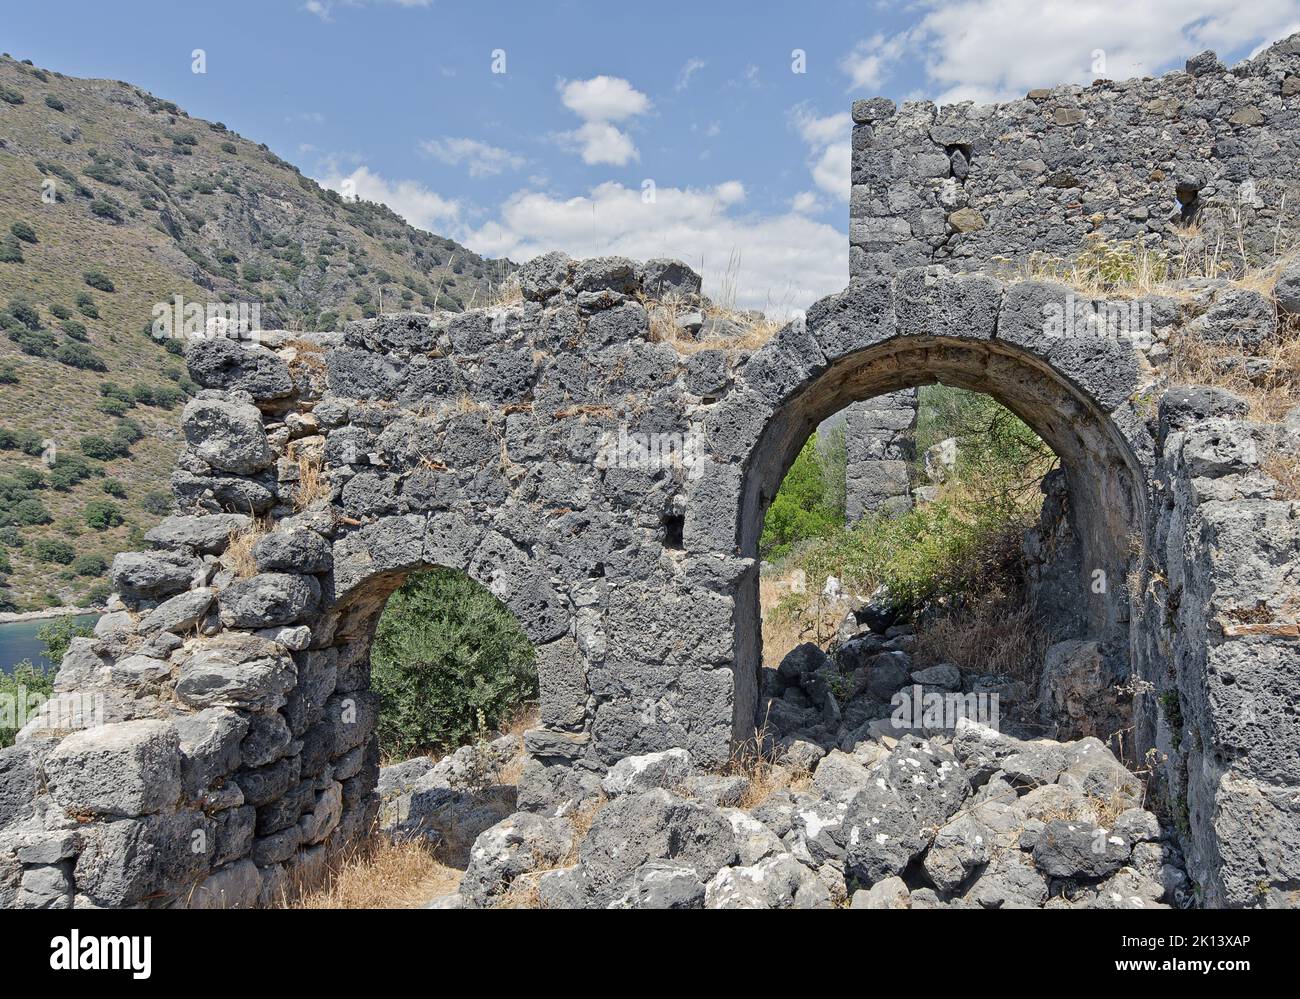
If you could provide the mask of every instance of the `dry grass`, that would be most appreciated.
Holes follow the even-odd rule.
[[[1261,470],[1276,481],[1279,487],[1276,494],[1278,499],[1300,499],[1300,454],[1276,449],[1266,454],[1260,464]]]
[[[384,837],[377,836],[350,853],[329,869],[324,886],[307,891],[277,907],[299,909],[398,909],[419,907],[434,897],[455,892],[459,885],[463,872],[444,864],[426,844],[416,841],[394,843]]]
[[[985,601],[968,607],[918,628],[914,656],[919,665],[926,666],[946,662],[955,664],[964,672],[1008,674],[1015,679],[1036,684],[1049,640],[1035,625],[1033,607],[1001,601]]]
[[[846,602],[825,599],[817,589],[813,593],[804,592],[799,586],[799,570],[792,570],[783,574],[769,574],[760,578],[760,605],[762,609],[762,643],[764,664],[773,668],[796,646],[810,641],[824,648],[832,641],[847,610]]]
[[[270,531],[270,520],[254,518],[248,527],[241,531],[232,532],[229,537],[229,541],[222,557],[222,562],[240,579],[246,579],[258,574],[252,551],[257,542]]]
[[[769,723],[765,717],[763,723],[756,727],[751,738],[733,748],[731,758],[723,772],[730,776],[740,776],[747,780],[747,787],[737,807],[747,810],[757,806],[778,790],[800,791],[809,788],[812,776],[808,770],[778,763]]]
[[[487,306],[512,306],[521,305],[524,301],[520,282],[517,275],[513,274],[506,277],[503,281],[493,284],[484,303]]]
[[[642,301],[649,315],[649,338],[651,342],[666,343],[681,354],[687,355],[708,349],[747,351],[755,350],[770,340],[781,325],[767,317],[757,320],[738,311],[711,303],[703,307],[697,307],[672,296],[659,300],[650,300],[643,296]],[[711,319],[733,322],[743,331],[735,336],[713,336],[696,340],[692,334],[677,325],[678,317],[691,312],[700,312],[706,321]]]
[[[1169,376],[1175,382],[1212,385],[1226,389],[1242,397],[1250,404],[1249,418],[1261,422],[1277,422],[1300,400],[1300,327],[1292,323],[1283,325],[1276,340],[1264,345],[1257,356],[1270,365],[1265,373],[1252,379],[1243,365],[1240,349],[1231,346],[1210,344],[1188,335],[1176,336],[1169,344],[1171,356],[1167,366]]]
[[[296,510],[301,511],[308,508],[318,501],[328,499],[332,493],[331,484],[323,472],[323,455],[319,449],[304,449],[295,456],[298,474],[298,482],[294,494],[294,505]]]
[[[496,777],[497,782],[512,785],[517,784],[528,758],[522,747],[522,738],[525,731],[538,725],[539,721],[539,709],[537,704],[528,704],[523,706],[506,722],[500,727],[503,734],[513,735],[521,740],[519,752],[502,766]]]
[[[1195,225],[1175,228],[1176,246],[1169,249],[1145,245],[1139,240],[1109,243],[1098,233],[1089,234],[1081,251],[1070,259],[1035,253],[1017,267],[1016,276],[1025,280],[1051,280],[1066,284],[1082,294],[1093,297],[1132,298],[1155,294],[1184,299],[1192,296],[1191,290],[1172,287],[1173,283],[1193,278],[1228,279],[1245,289],[1271,296],[1280,272],[1295,255],[1284,255],[1276,244],[1270,260],[1262,265],[1251,261],[1245,251],[1244,228],[1239,219],[1232,232],[1219,232],[1212,241]]]

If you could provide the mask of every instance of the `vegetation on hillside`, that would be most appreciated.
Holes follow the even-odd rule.
[[[415,229],[382,205],[343,198],[321,187],[266,148],[217,123],[192,118],[174,104],[120,81],[77,79],[0,56],[0,331],[0,528],[14,530],[0,538],[0,607],[13,610],[98,602],[108,589],[102,569],[116,552],[138,546],[145,530],[170,509],[169,475],[182,442],[177,410],[196,389],[185,372],[182,341],[151,336],[155,305],[176,302],[258,305],[263,329],[335,329],[348,320],[404,309],[457,311],[485,301],[514,265],[484,260],[451,240]],[[37,541],[64,543],[97,560],[74,565],[38,559]]]

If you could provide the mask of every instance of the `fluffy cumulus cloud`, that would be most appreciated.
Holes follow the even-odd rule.
[[[587,80],[559,81],[559,89],[563,105],[582,119],[584,124],[574,130],[561,133],[556,137],[562,147],[578,153],[586,164],[622,166],[639,158],[639,154],[629,134],[615,124],[646,113],[651,107],[649,99],[624,79],[601,75]]]
[[[1300,26],[1300,0],[1142,0],[1080,0],[1044,8],[1040,0],[919,0],[922,17],[908,29],[888,37],[878,34],[859,43],[840,64],[856,92],[875,91],[903,59],[920,62],[927,81],[920,95],[944,102],[1005,100],[1023,96],[1028,89],[1065,82],[1085,84],[1096,78],[1122,79],[1156,73],[1207,47],[1224,53],[1281,37]]]
[[[415,180],[390,181],[375,174],[363,165],[344,175],[338,167],[327,169],[324,175],[314,178],[323,186],[334,190],[345,196],[383,203],[413,226],[440,233],[454,229],[461,215],[461,207],[458,201],[442,197]]]
[[[851,152],[850,140],[852,125],[850,116],[846,111],[826,116],[818,116],[806,103],[795,107],[790,113],[791,123],[809,148],[809,167],[814,182],[818,188],[842,202],[847,202],[850,196]],[[804,210],[811,210],[813,204],[804,199]]]
[[[526,159],[507,150],[468,137],[445,137],[423,141],[419,146],[425,153],[442,162],[455,166],[464,165],[471,178],[499,175],[506,170],[518,170],[526,164]]]
[[[639,259],[661,256],[680,258],[703,273],[706,293],[718,297],[734,287],[737,305],[780,316],[804,309],[818,298],[842,289],[847,280],[846,238],[831,226],[795,213],[759,217],[743,212],[746,194],[742,183],[731,181],[708,188],[658,188],[649,202],[641,189],[610,182],[599,185],[583,197],[562,198],[535,191],[520,191],[505,201],[498,218],[463,234],[462,238],[475,252],[522,261],[549,250],[561,249],[576,257],[619,254]]]

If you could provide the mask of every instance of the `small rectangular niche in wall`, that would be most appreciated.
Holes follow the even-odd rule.
[[[684,515],[678,514],[672,514],[663,516],[664,542],[664,548],[681,551],[684,547]]]

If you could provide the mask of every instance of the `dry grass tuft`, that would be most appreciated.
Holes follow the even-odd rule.
[[[1265,454],[1260,464],[1261,471],[1275,480],[1279,487],[1276,493],[1276,498],[1283,499],[1300,500],[1300,453],[1291,452],[1275,449]]]
[[[524,301],[520,280],[516,274],[511,274],[498,283],[493,284],[484,304],[489,307],[498,306],[510,306],[521,305]]]
[[[271,528],[269,518],[254,518],[248,527],[241,531],[235,531],[230,534],[227,546],[222,556],[222,562],[240,579],[247,579],[257,574],[257,568],[252,553],[254,546]]]
[[[811,784],[811,774],[807,769],[777,763],[778,750],[773,741],[771,729],[765,716],[763,723],[756,727],[751,738],[733,748],[731,759],[723,771],[727,775],[744,777],[748,784],[738,807],[747,810],[760,804],[776,790],[806,790]]]
[[[1259,422],[1277,422],[1297,403],[1300,392],[1300,328],[1293,324],[1284,324],[1276,340],[1264,346],[1256,356],[1268,365],[1265,373],[1251,377],[1239,350],[1229,346],[1210,344],[1188,335],[1175,336],[1169,343],[1170,357],[1167,367],[1170,378],[1175,382],[1211,385],[1226,389],[1242,397],[1250,405],[1249,418]]]
[[[360,847],[349,853],[329,869],[324,886],[303,892],[295,899],[283,901],[279,908],[308,909],[398,909],[419,907],[434,897],[455,892],[464,872],[443,864],[426,844],[416,841],[394,843],[385,837],[376,836]]]
[[[1033,607],[998,601],[984,601],[969,606],[954,614],[941,617],[917,629],[914,657],[919,665],[927,666],[945,662],[956,664],[963,672],[998,673],[1036,685],[1049,641],[1035,623]]]
[[[297,511],[305,510],[320,500],[328,499],[332,493],[331,484],[323,472],[323,453],[316,449],[303,450],[296,455],[298,482],[294,494],[294,506]]]
[[[500,726],[502,733],[514,736],[520,739],[520,749],[512,759],[503,764],[495,778],[498,783],[514,785],[518,783],[528,758],[522,746],[522,738],[525,731],[538,725],[539,719],[539,709],[537,704],[525,704],[506,722]]]

